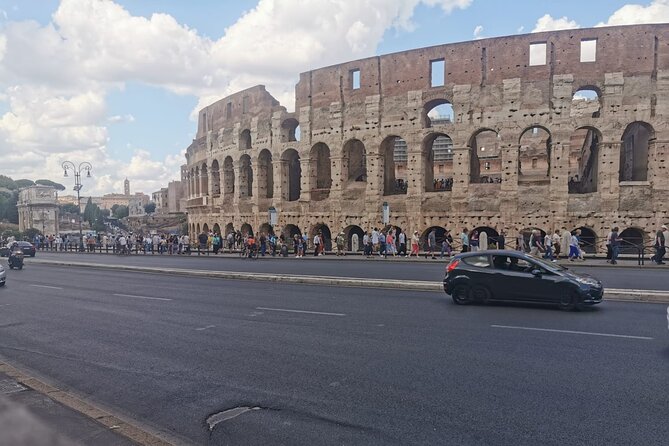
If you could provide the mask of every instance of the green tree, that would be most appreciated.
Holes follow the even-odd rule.
[[[63,213],[79,214],[80,210],[80,209],[76,204],[72,204],[69,203],[60,205],[60,211]]]
[[[13,179],[9,177],[4,175],[0,175],[0,188],[3,188],[11,190],[15,190],[17,189],[17,185]]]
[[[95,220],[96,216],[96,213],[97,205],[96,205],[92,203],[92,199],[90,196],[87,201],[87,203],[84,209],[83,219],[88,222],[91,226]]]
[[[24,235],[27,239],[32,241],[35,237],[36,235],[41,234],[41,233],[42,232],[35,228],[29,228],[24,231]]]
[[[1,191],[0,194],[0,220],[5,220],[11,223],[18,224],[18,210],[17,206],[18,198],[18,190],[12,190],[11,192]]]
[[[127,217],[129,214],[129,210],[128,206],[125,206],[121,205],[117,207],[115,204],[113,208],[112,206],[112,214],[114,218],[121,219]]]
[[[39,179],[35,181],[35,184],[39,185],[50,186],[54,187],[56,190],[61,191],[65,190],[66,188],[65,186],[59,183],[57,183],[47,179]]]
[[[16,186],[20,189],[22,188],[26,188],[27,187],[32,186],[35,184],[32,180],[24,179],[20,179],[15,181]]]
[[[156,204],[153,202],[148,202],[144,207],[145,212],[148,214],[154,213],[156,209]]]

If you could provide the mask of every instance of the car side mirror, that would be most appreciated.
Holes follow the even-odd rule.
[[[542,273],[541,270],[537,269],[533,269],[531,272],[532,275],[536,277],[541,277]]]

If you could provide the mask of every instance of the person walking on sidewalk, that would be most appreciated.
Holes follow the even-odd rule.
[[[577,258],[579,257],[579,243],[578,238],[576,234],[572,234],[574,235],[571,235],[569,251],[569,260],[572,261]]]
[[[345,236],[343,231],[337,235],[337,236],[335,241],[337,250],[336,255],[336,256],[345,255],[344,244],[345,246]]]
[[[663,259],[666,252],[666,241],[663,229],[667,227],[665,226],[659,228],[656,232],[654,243],[655,255],[651,258],[656,264],[660,265],[664,264]]]
[[[544,258],[551,261],[555,262],[555,259],[553,255],[553,238],[551,234],[547,233],[544,238],[544,243],[545,251]]]
[[[419,236],[418,231],[414,231],[414,232],[411,239],[411,249],[410,253],[408,257],[410,257],[415,254],[417,258],[419,254],[419,246],[420,240]]]
[[[617,264],[617,259],[619,252],[620,246],[620,242],[623,240],[619,236],[618,227],[613,227],[611,235],[611,247],[612,251],[611,264]]]
[[[427,239],[427,250],[425,254],[425,258],[429,257],[428,256],[428,252],[430,254],[432,259],[435,259],[436,239],[436,230],[433,228],[429,233]]]
[[[462,248],[460,251],[464,253],[469,251],[469,240],[468,229],[464,228],[461,233],[460,236]]]

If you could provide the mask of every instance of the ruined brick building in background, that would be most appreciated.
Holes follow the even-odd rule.
[[[296,87],[295,112],[290,114],[261,85],[236,93],[200,110],[197,137],[188,148],[181,176],[188,188],[188,220],[191,236],[203,230],[269,231],[268,208],[275,207],[279,218],[274,230],[289,234],[323,230],[327,238],[344,230],[350,243],[352,235],[382,225],[382,205],[388,202],[391,225],[425,234],[432,226],[460,231],[463,227],[485,229],[491,236],[504,227],[512,234],[533,227],[547,232],[564,226],[569,229],[582,228],[585,241],[603,249],[602,242],[612,224],[620,227],[625,240],[640,243],[658,223],[669,221],[669,129],[669,25],[638,25],[537,33],[436,46],[363,59],[302,73]]]

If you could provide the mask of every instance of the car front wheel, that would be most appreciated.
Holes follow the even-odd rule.
[[[569,311],[573,310],[577,307],[578,301],[578,297],[576,292],[567,290],[560,297],[558,304],[559,309],[565,311]]]
[[[471,291],[469,286],[463,284],[459,284],[454,286],[452,291],[451,296],[454,302],[459,305],[465,305],[471,303]]]

